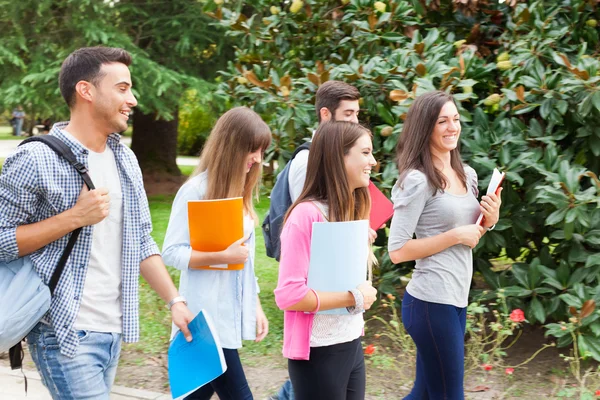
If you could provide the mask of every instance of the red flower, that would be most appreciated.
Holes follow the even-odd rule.
[[[596,396],[600,397],[600,390],[596,390],[595,392],[595,396]]]
[[[507,368],[506,367],[505,372],[507,375],[512,375],[514,371],[514,368]]]
[[[491,371],[493,368],[493,366],[489,364],[483,364],[482,366],[485,371]]]
[[[520,309],[516,309],[511,312],[510,317],[511,321],[518,323],[523,322],[525,319],[524,312]]]
[[[371,355],[375,352],[376,348],[374,345],[370,344],[364,349],[364,353],[367,355]]]

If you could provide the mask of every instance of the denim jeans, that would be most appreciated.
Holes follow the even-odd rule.
[[[14,123],[13,128],[13,135],[18,136],[20,136],[22,131],[23,125],[23,119],[17,118]]]
[[[28,335],[27,340],[32,357],[43,383],[49,391],[53,399],[75,400],[94,399],[109,399],[109,394],[115,378],[121,349],[121,334],[86,331],[77,331],[80,342],[75,358],[70,358],[60,353],[55,332],[51,326],[39,322]]]
[[[295,400],[293,387],[290,379],[288,379],[282,386],[279,391],[277,395],[277,399],[280,400]]]
[[[415,342],[417,348],[416,371],[416,377],[412,391],[405,399],[414,400],[464,400],[463,382],[464,378],[464,338],[466,326],[466,308],[461,308],[450,305],[427,302],[415,298],[406,291],[402,303],[402,321],[407,331]]]
[[[247,382],[237,349],[227,349],[223,349],[224,356],[227,366],[225,373],[218,377],[210,383],[203,386],[185,398],[185,400],[209,400],[215,392],[220,400],[253,400],[253,396]]]

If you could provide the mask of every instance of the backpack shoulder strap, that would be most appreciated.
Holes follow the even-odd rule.
[[[301,151],[306,150],[310,150],[311,142],[306,142],[304,143],[295,149],[290,160],[294,159],[297,154]]]
[[[55,136],[49,135],[45,135],[43,136],[36,136],[25,139],[18,145],[20,146],[27,143],[34,142],[42,142],[52,149],[55,153],[69,162],[77,171],[81,176],[87,186],[91,190],[96,189],[88,173],[86,166],[78,161],[75,155],[72,151],[62,140]]]
[[[18,146],[32,142],[41,142],[50,147],[58,156],[67,160],[79,173],[90,190],[96,189],[95,188],[87,169],[83,164],[79,162],[70,148],[59,138],[51,135],[38,136],[31,137],[22,141]],[[72,232],[71,236],[59,260],[58,264],[53,273],[48,284],[52,296],[57,286],[67,261],[81,232],[81,227]]]

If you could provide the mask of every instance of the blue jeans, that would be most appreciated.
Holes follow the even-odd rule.
[[[417,348],[416,371],[416,377],[412,391],[403,399],[416,400],[464,400],[463,382],[464,378],[464,338],[466,326],[466,308],[461,308],[450,305],[433,303],[420,300],[405,292],[402,304],[402,321],[407,331],[415,342]]]
[[[291,381],[289,378],[282,386],[279,391],[277,395],[277,399],[280,400],[295,400],[294,392]]]
[[[39,322],[28,335],[27,340],[32,357],[43,383],[49,391],[53,399],[78,399],[109,399],[109,394],[115,378],[121,349],[121,334],[86,331],[77,331],[80,342],[75,358],[70,358],[60,353],[54,328]]]
[[[210,383],[203,386],[185,398],[185,400],[209,400],[216,391],[220,400],[254,400],[244,373],[237,349],[223,349],[224,356],[227,366],[225,373],[218,377]]]
[[[14,123],[13,128],[13,135],[18,136],[20,136],[22,131],[23,123],[23,119],[17,118]]]

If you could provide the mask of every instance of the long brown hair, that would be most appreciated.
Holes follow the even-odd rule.
[[[236,197],[243,197],[244,209],[256,220],[256,215],[252,202],[253,191],[258,197],[259,187],[258,183],[262,174],[262,163],[255,163],[246,174],[246,162],[249,154],[260,149],[264,152],[271,142],[271,130],[256,112],[246,107],[237,107],[228,111],[220,117],[213,128],[200,156],[199,165],[191,176],[195,176],[205,171],[208,173],[206,199],[220,199]]]
[[[288,211],[286,218],[297,205],[306,201],[319,201],[328,205],[329,215],[328,220],[334,222],[368,219],[371,205],[368,188],[359,188],[352,191],[349,184],[345,166],[344,157],[354,145],[357,140],[365,134],[372,138],[371,132],[367,129],[356,123],[342,121],[336,122],[331,121],[319,125],[312,142],[309,154],[305,185],[301,194]]]
[[[453,96],[442,91],[432,91],[424,94],[416,98],[408,111],[401,135],[396,147],[396,155],[400,182],[402,182],[407,173],[411,170],[419,170],[425,174],[430,185],[435,189],[434,193],[443,192],[447,186],[447,182],[444,176],[434,165],[430,147],[430,141],[441,110],[446,103],[451,102],[455,103]],[[460,142],[455,149],[451,150],[451,166],[466,189],[466,178],[460,154]]]

